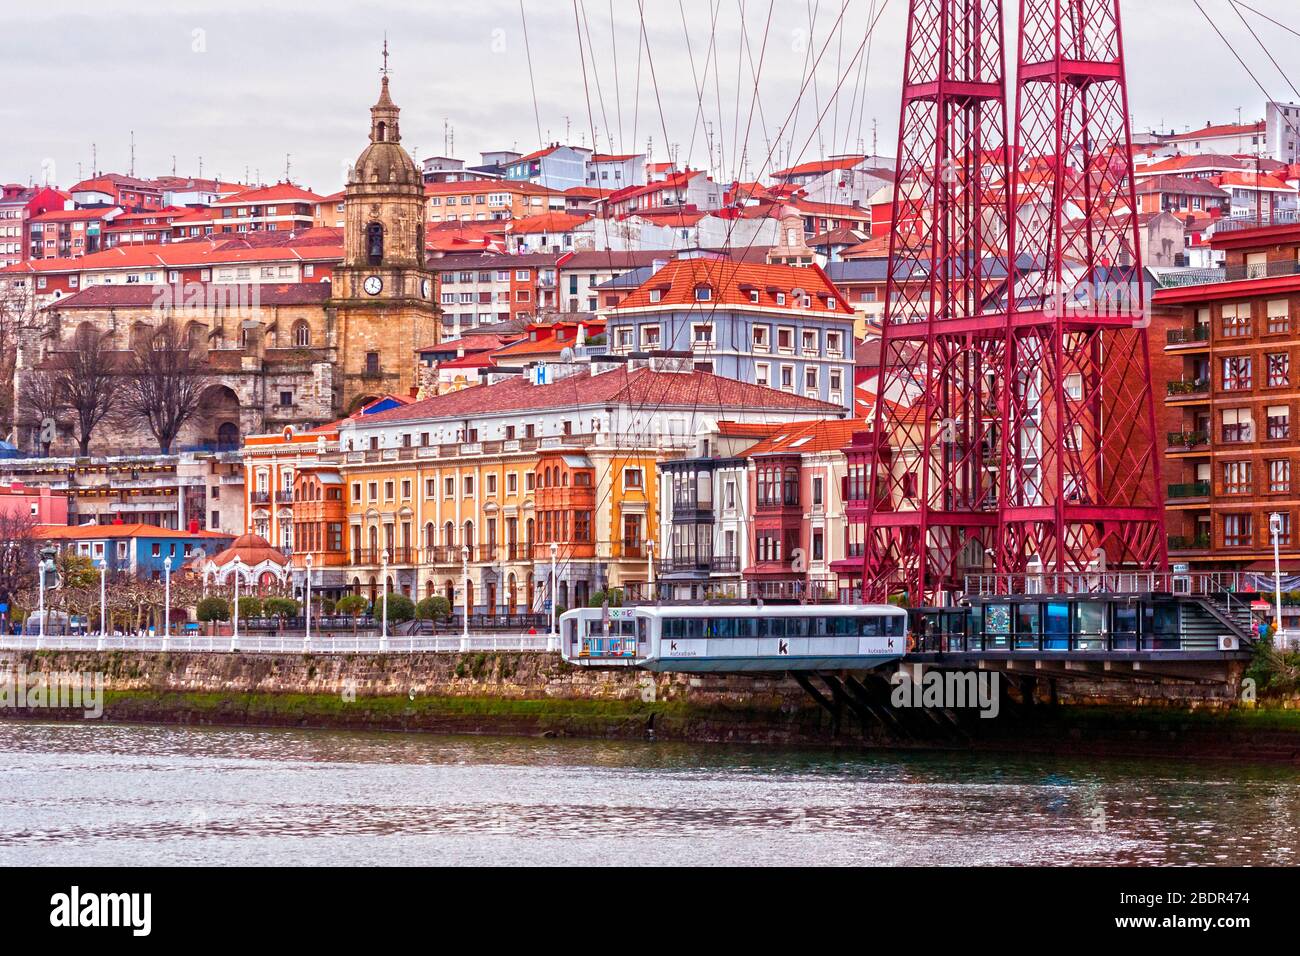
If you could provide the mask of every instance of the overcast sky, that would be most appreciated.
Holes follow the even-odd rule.
[[[101,171],[128,171],[134,129],[136,175],[180,173],[211,176],[272,182],[283,178],[289,153],[292,178],[324,194],[341,187],[346,166],[365,144],[369,108],[377,95],[382,37],[389,34],[392,95],[402,110],[403,143],[423,157],[444,153],[444,122],[454,128],[454,155],[477,163],[479,151],[511,147],[527,152],[539,144],[519,0],[373,0],[364,3],[335,0],[6,0],[0,38],[0,181],[51,180],[64,187],[90,174],[93,142]],[[841,31],[830,33],[845,0],[643,0],[647,38],[637,68],[641,26],[637,0],[578,0],[587,66],[585,87],[573,0],[524,0],[542,139],[590,144],[594,125],[600,149],[642,153],[651,139],[656,159],[666,159],[665,142],[678,144],[680,160],[706,165],[711,123],[715,163],[732,175],[743,150],[751,178],[792,161],[871,147],[875,121],[881,154],[894,153],[907,0],[848,0]],[[1138,129],[1188,127],[1262,117],[1262,94],[1197,9],[1194,0],[1126,0],[1123,6],[1131,101]],[[1227,0],[1200,0],[1275,99],[1300,99],[1253,40]],[[1300,86],[1300,47],[1296,37],[1242,9],[1288,76]],[[1249,0],[1250,6],[1299,31],[1300,15],[1295,0]],[[815,77],[793,113],[809,60],[824,50]],[[853,61],[875,10],[877,17],[867,57]],[[753,77],[761,59],[759,95],[751,116]],[[717,44],[710,61],[710,22],[715,9]],[[702,111],[693,74],[706,83]],[[750,46],[742,48],[741,10]],[[809,8],[818,8],[809,41]],[[1011,16],[1017,0],[1003,0]]]

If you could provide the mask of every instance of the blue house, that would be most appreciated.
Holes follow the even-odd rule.
[[[688,356],[696,369],[839,405],[853,411],[854,311],[820,268],[738,262],[726,259],[696,257],[674,260],[648,277],[616,307],[602,311],[610,352],[617,354],[662,351]]]
[[[37,539],[62,551],[70,551],[90,559],[97,569],[104,560],[109,570],[149,579],[162,579],[165,560],[170,556],[172,574],[178,573],[184,565],[197,558],[200,550],[210,556],[228,547],[234,539],[231,535],[198,529],[184,530],[169,529],[147,524],[89,524],[76,526],[41,526],[36,529]]]

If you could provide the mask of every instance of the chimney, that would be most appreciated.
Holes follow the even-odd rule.
[[[192,534],[196,534],[199,530],[199,523],[197,519],[190,519],[188,526],[188,531]]]

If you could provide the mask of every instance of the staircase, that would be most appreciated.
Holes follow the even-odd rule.
[[[1232,634],[1239,638],[1243,647],[1253,643],[1255,638],[1252,628],[1252,619],[1249,597],[1225,591],[1183,603],[1181,609],[1181,625],[1183,637],[1183,647],[1190,650],[1217,649],[1217,637],[1223,634]]]

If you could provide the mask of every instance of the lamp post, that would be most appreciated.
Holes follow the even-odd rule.
[[[38,561],[39,581],[39,626],[37,644],[38,649],[42,647],[46,631],[45,595],[47,569],[53,565],[53,560],[48,561],[43,557]]]
[[[169,554],[163,561],[165,590],[162,650],[167,652],[170,632],[170,575],[172,564],[172,558]]]
[[[305,568],[305,598],[304,609],[305,631],[304,643],[309,645],[311,640],[310,624],[311,618],[311,580],[313,559],[311,553],[307,553],[304,558]]]
[[[654,567],[654,553],[655,543],[652,538],[646,541],[647,551],[647,600],[654,600],[653,596],[655,592]]]
[[[382,616],[380,651],[387,651],[388,633],[387,608],[388,604],[388,592],[387,569],[389,558],[387,548],[380,553],[381,562]]]
[[[469,650],[469,616],[471,612],[471,601],[469,567],[470,550],[467,544],[463,544],[461,550],[463,574],[463,586],[465,598],[465,603],[460,650],[465,651]]]
[[[556,624],[557,608],[556,600],[557,590],[557,570],[556,563],[559,549],[557,542],[551,541],[550,546],[550,556],[551,560],[550,575],[550,629],[548,637],[548,651],[555,651],[559,649],[559,642]]]
[[[99,561],[101,575],[100,598],[100,631],[97,643],[97,650],[103,650],[105,645],[107,628],[106,605],[106,581],[107,561],[105,556]]]
[[[241,567],[242,561],[236,556],[233,563],[234,589],[233,626],[231,644],[231,651],[237,651],[239,638],[239,590]]]
[[[1274,512],[1269,515],[1269,527],[1272,539],[1275,568],[1275,609],[1276,613],[1275,626],[1275,646],[1281,644],[1280,637],[1282,630],[1280,553],[1279,545],[1282,526],[1282,514]]]

